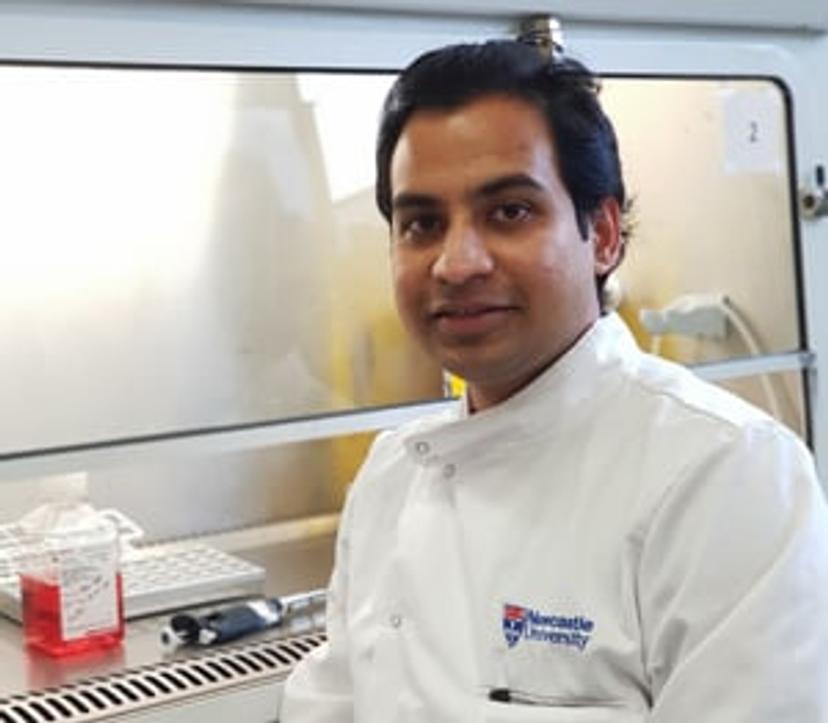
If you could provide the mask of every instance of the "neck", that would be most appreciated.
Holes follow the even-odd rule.
[[[512,379],[499,383],[478,383],[468,379],[467,393],[468,413],[473,414],[497,405],[505,401],[533,382],[538,377],[551,367],[573,347],[593,325],[595,320],[587,326],[572,341],[568,346],[550,360],[538,365],[530,372],[516,379]]]
[[[489,386],[482,386],[469,383],[467,397],[469,414],[473,414],[497,405],[504,401],[528,384],[532,380],[528,380],[512,389]]]

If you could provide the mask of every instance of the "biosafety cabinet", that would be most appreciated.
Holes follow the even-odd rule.
[[[602,99],[617,128],[632,210],[633,233],[626,260],[612,281],[613,303],[644,347],[681,362],[766,409],[810,442],[824,477],[828,459],[828,202],[826,198],[828,7],[820,0],[741,2],[475,1],[129,2],[0,2],[0,510],[0,532],[36,503],[36,477],[81,469],[89,474],[92,503],[120,515],[143,571],[153,569],[150,593],[133,598],[124,646],[104,657],[55,661],[24,651],[11,592],[0,602],[0,721],[219,720],[244,710],[244,720],[275,720],[281,681],[299,659],[324,640],[323,617],[316,609],[280,627],[224,647],[164,652],[158,634],[174,609],[208,610],[247,595],[290,595],[325,586],[332,563],[334,534],[344,494],[374,433],[447,403],[444,374],[407,341],[394,315],[387,271],[387,232],[373,205],[373,137],[381,99],[399,68],[425,49],[453,42],[544,32],[604,77]]]

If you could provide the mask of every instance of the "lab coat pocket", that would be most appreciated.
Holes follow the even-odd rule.
[[[619,706],[608,705],[554,704],[550,705],[539,703],[513,700],[509,702],[485,701],[482,719],[486,723],[644,723],[645,718],[643,713],[629,710]]]

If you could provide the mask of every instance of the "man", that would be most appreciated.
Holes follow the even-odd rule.
[[[678,367],[641,353],[618,317],[600,312],[601,287],[622,256],[625,195],[614,134],[598,103],[596,82],[584,67],[570,60],[544,60],[534,48],[514,42],[494,42],[429,52],[402,73],[386,101],[379,138],[377,199],[391,227],[391,264],[397,305],[408,331],[449,370],[467,380],[467,395],[458,409],[379,436],[353,487],[342,519],[329,602],[329,644],[301,664],[286,684],[281,722],[351,721],[370,722],[540,721],[575,723],[813,723],[828,721],[828,517],[810,457],[797,439],[762,413]]]

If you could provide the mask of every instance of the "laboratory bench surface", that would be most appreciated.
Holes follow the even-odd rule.
[[[21,625],[0,615],[0,699],[12,696],[78,682],[93,677],[112,674],[194,655],[205,649],[182,648],[172,653],[163,651],[159,633],[173,612],[128,620],[122,645],[105,652],[57,659],[24,649]],[[325,587],[333,564],[334,535],[326,534],[263,547],[234,551],[238,556],[264,567],[266,571],[265,595],[280,596]],[[258,640],[276,639],[290,633],[290,629],[275,628],[243,639],[238,644],[245,644]],[[321,626],[321,616],[317,615],[313,621],[304,621],[313,629]],[[227,602],[207,605],[205,611],[231,604]]]

